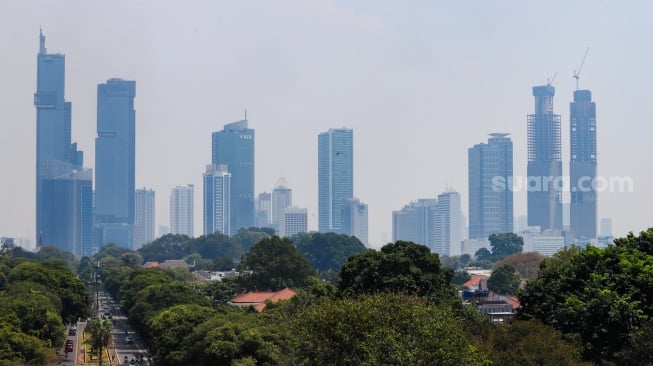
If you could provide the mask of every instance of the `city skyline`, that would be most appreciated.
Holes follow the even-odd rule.
[[[199,187],[210,150],[209,135],[227,122],[242,118],[244,109],[257,136],[255,194],[271,189],[280,175],[292,182],[294,202],[308,208],[309,230],[317,229],[315,134],[344,124],[356,131],[355,194],[369,204],[370,245],[377,248],[391,240],[391,212],[416,197],[434,197],[448,187],[467,193],[466,150],[495,130],[512,134],[516,177],[526,176],[526,115],[532,112],[531,86],[541,85],[555,74],[556,114],[561,114],[563,176],[569,175],[569,121],[565,106],[572,101],[576,83],[572,76],[586,46],[592,45],[580,79],[580,88],[592,90],[599,108],[597,138],[600,149],[599,177],[632,177],[635,192],[599,192],[598,218],[612,217],[615,237],[646,229],[646,203],[653,201],[653,194],[645,189],[653,180],[651,169],[633,157],[648,156],[645,138],[651,131],[646,106],[650,51],[643,37],[653,29],[646,18],[652,6],[643,1],[636,7],[594,2],[531,4],[420,4],[410,8],[396,4],[378,5],[365,1],[352,5],[336,1],[290,2],[197,3],[195,7],[162,3],[158,8],[120,1],[110,4],[88,4],[74,1],[61,5],[9,1],[0,5],[0,39],[9,46],[1,65],[11,73],[0,91],[3,132],[0,142],[9,153],[0,160],[0,168],[12,177],[3,184],[0,200],[10,213],[0,219],[0,232],[7,236],[35,238],[34,113],[31,98],[36,84],[34,72],[35,37],[40,23],[48,37],[48,49],[66,55],[66,100],[73,101],[72,136],[91,164],[94,160],[95,86],[116,75],[139,83],[136,165],[136,185],[167,193],[176,185],[192,183]],[[169,210],[166,193],[157,195],[157,225],[166,224]],[[515,217],[526,213],[526,193],[515,191]],[[527,19],[546,16],[553,21],[535,29]],[[195,217],[201,217],[201,197],[195,196]],[[95,19],[121,19],[119,24],[103,21],[90,23]],[[635,82],[624,74],[625,68],[638,77]],[[467,208],[467,194],[461,194],[461,206]],[[195,220],[195,233],[201,232],[201,220]],[[570,202],[569,193],[563,193],[563,202]]]

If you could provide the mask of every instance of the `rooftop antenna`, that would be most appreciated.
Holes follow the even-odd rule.
[[[576,90],[579,90],[579,82],[580,74],[586,58],[587,54],[589,50],[589,46],[588,46],[585,51],[584,55],[580,64],[576,72],[574,69],[573,76],[576,80]]]
[[[551,78],[547,78],[547,86],[551,86],[557,76],[558,73],[556,72]]]
[[[247,121],[247,110],[245,107],[244,114],[244,120]]]

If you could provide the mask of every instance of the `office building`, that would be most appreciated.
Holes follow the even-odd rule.
[[[346,199],[342,209],[342,233],[347,235],[354,236],[360,240],[365,246],[369,246],[368,237],[368,205],[360,202],[359,198],[349,198],[351,199]]]
[[[279,224],[279,237],[290,237],[298,233],[307,233],[307,208],[290,207],[284,208],[283,213],[281,216]]]
[[[246,119],[224,125],[224,130],[212,133],[212,165],[226,165],[227,169],[231,174],[231,193],[230,202],[231,206],[230,231],[233,235],[240,229],[254,226],[254,183],[255,135],[253,129],[248,128],[248,123]]]
[[[341,220],[342,208],[346,199],[353,198],[353,130],[343,128],[341,129],[331,129],[326,132],[319,134],[318,139],[318,231],[323,232],[341,232]]]
[[[95,215],[96,229],[100,232],[101,244],[105,244],[108,235],[115,244],[127,248],[132,248],[132,237],[128,234],[133,231],[135,203],[135,113],[134,107],[135,87],[135,81],[131,81],[113,78],[103,84],[99,84],[97,90],[97,137],[95,143]],[[112,234],[101,233],[106,230],[110,230]]]
[[[612,229],[612,218],[601,218],[600,225],[600,236],[603,237],[611,237],[613,236]]]
[[[462,248],[461,229],[460,227],[461,223],[460,193],[453,191],[449,191],[438,195],[437,204],[434,214],[434,224],[433,233],[434,237],[432,251],[442,255],[453,256],[457,256],[461,255]]]
[[[562,230],[562,193],[563,189],[561,151],[561,124],[560,115],[553,114],[553,99],[556,89],[550,85],[533,87],[533,94],[535,98],[535,113],[528,116],[528,127],[527,206],[528,226],[538,226],[543,230]]]
[[[287,187],[285,180],[281,179],[276,188],[272,192],[272,226],[277,229],[280,228],[279,224],[285,208],[292,206],[292,190]]]
[[[136,250],[140,248],[145,244],[152,242],[155,238],[155,192],[151,189],[144,188],[135,190],[135,203],[133,237],[133,249]]]
[[[231,175],[227,170],[226,165],[208,165],[203,176],[203,202],[204,236],[218,232],[227,235],[231,235],[230,228],[230,209]]]
[[[481,238],[488,238],[491,234],[500,233],[509,233],[513,232],[513,154],[512,142],[506,133],[492,133],[487,144],[483,143],[476,145],[468,150],[469,224],[469,237],[474,239]]]
[[[45,37],[41,31],[39,37],[39,51],[37,55],[37,85],[33,100],[36,111],[36,240],[37,246],[52,245],[79,255],[91,245],[85,241],[92,230],[92,213],[87,206],[89,202],[87,184],[92,185],[92,176],[89,184],[88,178],[89,170],[83,169],[83,153],[77,150],[77,145],[71,142],[71,103],[65,100],[65,56],[61,54],[49,54],[45,46]]]
[[[266,227],[270,227],[272,224],[272,193],[263,192],[258,195],[255,201],[255,226],[261,228]]]
[[[172,189],[170,197],[170,233],[175,234],[182,234],[193,238],[194,232],[194,185],[190,184],[185,187],[179,186]]]
[[[44,195],[42,208],[46,219],[44,227],[52,228],[49,234],[53,245],[64,251],[70,252],[77,256],[92,255],[97,252],[97,248],[93,244],[93,215],[92,192],[92,170],[87,168],[82,170],[75,170],[57,177],[44,179],[41,182]]]
[[[409,241],[428,246],[433,252],[434,246],[434,234],[435,212],[437,208],[437,199],[420,199],[410,203],[398,211],[393,211],[392,215],[393,227],[392,238],[393,242],[400,241]]]
[[[570,105],[570,192],[571,196],[570,209],[570,227],[576,238],[585,241],[597,237],[597,193],[593,184],[597,175],[597,152],[596,129],[596,106],[591,97],[591,92],[587,90],[575,90],[573,96],[574,100]]]

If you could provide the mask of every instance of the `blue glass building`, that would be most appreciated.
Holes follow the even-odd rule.
[[[541,230],[563,230],[562,211],[562,192],[563,188],[562,175],[561,146],[561,122],[560,115],[553,114],[553,97],[556,89],[550,85],[533,87],[533,94],[535,98],[535,113],[528,116],[528,131],[527,200],[528,226],[539,226]]]
[[[249,128],[247,119],[224,125],[223,131],[212,133],[212,165],[226,165],[228,171],[231,175],[230,204],[230,231],[233,235],[240,229],[254,226],[254,209],[255,205],[254,188],[254,181],[255,137],[254,130]]]
[[[513,188],[511,183],[513,179],[513,146],[508,134],[498,133],[492,133],[487,143],[477,144],[468,150],[469,226],[469,237],[473,239],[488,238],[492,234],[513,232]]]
[[[227,170],[225,165],[215,166],[217,165],[208,165],[206,171],[203,176],[203,185],[204,235],[209,235],[218,232],[226,235],[230,235],[230,203],[231,175]]]
[[[597,237],[597,192],[593,183],[597,174],[596,110],[596,106],[589,90],[576,90],[573,95],[574,100],[570,105],[570,188],[571,195],[570,212],[570,227],[576,238],[586,243],[591,239]]]
[[[134,222],[135,194],[135,112],[134,108],[135,82],[115,78],[109,80],[104,84],[99,84],[97,91],[97,129],[95,165],[95,218],[99,244],[105,244],[109,241],[126,248],[132,248],[132,227]]]
[[[343,128],[341,129],[331,129],[326,132],[319,134],[318,139],[318,231],[323,232],[342,232],[342,211],[347,199],[353,198],[353,130]]]
[[[36,111],[36,236],[37,246],[52,245],[80,256],[91,244],[92,221],[93,215],[92,198],[89,194],[92,183],[90,170],[83,170],[83,153],[77,150],[77,145],[71,142],[71,103],[65,100],[65,56],[61,54],[48,54],[45,45],[45,37],[41,31],[39,38],[39,51],[37,57],[37,89],[34,95],[34,104]]]

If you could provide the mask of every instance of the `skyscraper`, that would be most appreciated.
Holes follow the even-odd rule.
[[[194,185],[190,184],[185,187],[179,186],[172,189],[170,197],[170,233],[175,234],[182,234],[193,238],[194,226]]]
[[[208,165],[203,176],[204,194],[203,193],[204,231],[204,236],[218,232],[227,235],[231,235],[230,228],[230,204],[231,176],[225,165]]]
[[[255,202],[255,227],[269,227],[272,223],[272,197],[271,193],[264,192],[257,195]]]
[[[248,129],[248,120],[242,120],[224,125],[224,130],[212,133],[212,165],[226,165],[228,170],[231,174],[231,191],[230,195],[231,205],[230,232],[235,234],[240,229],[254,226],[254,183],[255,135],[253,129]]]
[[[570,105],[570,178],[571,182],[570,222],[571,230],[577,239],[586,241],[597,237],[597,193],[593,184],[597,174],[596,112],[596,105],[591,99],[591,92],[587,90],[575,90],[574,95],[574,101]]]
[[[279,223],[280,223],[285,208],[292,206],[292,189],[288,188],[284,180],[281,180],[277,186],[272,193],[272,224],[275,229],[280,229]]]
[[[307,232],[307,208],[300,208],[291,206],[284,208],[279,223],[279,237],[290,237],[298,233],[303,233]]]
[[[345,203],[345,200],[353,197],[353,130],[344,128],[340,129],[331,129],[326,132],[319,134],[318,139],[318,228],[320,232],[341,232],[341,224],[342,207]]]
[[[360,202],[358,198],[345,199],[345,204],[343,205],[342,220],[342,233],[347,235],[354,236],[360,240],[365,246],[369,246],[368,239],[368,205]]]
[[[512,142],[506,133],[492,133],[487,144],[483,143],[476,145],[468,150],[469,210],[469,237],[474,239],[481,238],[487,238],[494,233],[508,233],[513,232],[513,192],[511,184],[513,177],[513,155]]]
[[[123,247],[132,248],[132,237],[127,233],[132,231],[134,221],[135,193],[135,112],[134,108],[135,82],[114,78],[109,80],[104,84],[99,84],[97,91],[97,130],[95,164],[95,211],[97,228],[102,234],[102,244],[109,240]],[[106,230],[113,232],[109,239]]]
[[[553,97],[556,89],[550,85],[533,87],[533,94],[535,98],[535,113],[528,116],[528,131],[527,200],[528,226],[539,226],[541,230],[562,230],[562,190],[561,129],[560,115],[553,114]]]
[[[461,255],[462,246],[461,233],[461,222],[460,193],[453,191],[449,191],[438,195],[437,206],[434,215],[434,242],[432,250],[433,251],[442,255],[453,256]]]
[[[133,249],[136,250],[140,248],[145,244],[152,242],[155,238],[154,230],[155,226],[155,192],[151,189],[146,189],[144,188],[135,190],[135,211],[133,235]]]
[[[393,221],[393,236],[392,240],[395,242],[400,240],[405,241],[410,241],[427,246],[433,250],[434,246],[434,232],[435,214],[437,207],[437,199],[419,199],[405,206],[400,211],[393,211],[392,215]]]
[[[78,255],[92,251],[91,247],[93,218],[92,195],[92,171],[83,168],[83,153],[77,150],[77,145],[71,142],[71,104],[64,99],[65,83],[65,56],[61,54],[48,54],[45,45],[45,36],[40,31],[39,40],[39,51],[37,57],[37,87],[34,96],[34,105],[36,110],[36,238],[38,246],[53,245]]]

